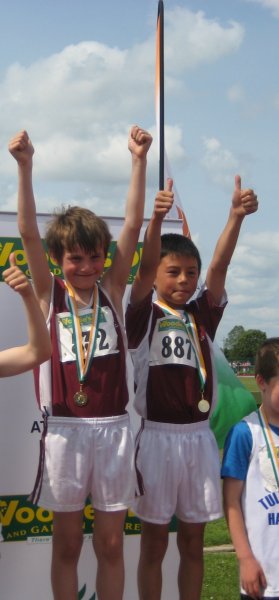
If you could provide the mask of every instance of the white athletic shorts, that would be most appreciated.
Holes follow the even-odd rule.
[[[136,479],[134,460],[134,438],[130,425],[129,414],[119,416],[103,418],[81,418],[47,417],[47,434],[45,440],[45,452],[40,494],[38,504],[50,510],[61,512],[70,512],[83,510],[87,496],[91,496],[92,504],[95,509],[109,512],[128,509],[135,497]]]
[[[182,521],[192,523],[200,523],[217,519],[222,516],[222,507],[219,452],[216,441],[207,421],[193,424],[172,424],[143,420],[143,431],[137,434],[136,463],[143,479],[144,495],[136,500],[132,507],[137,516],[144,521],[156,524],[168,524],[174,515]]]

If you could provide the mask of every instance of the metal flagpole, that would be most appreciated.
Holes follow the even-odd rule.
[[[165,144],[164,121],[164,5],[163,0],[159,0],[158,5],[157,28],[156,53],[156,97],[158,125],[159,139],[159,189],[163,190],[165,186]]]

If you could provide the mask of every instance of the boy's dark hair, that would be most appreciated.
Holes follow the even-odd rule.
[[[192,240],[180,234],[171,233],[161,235],[161,253],[160,255],[161,259],[168,255],[177,255],[194,257],[197,261],[199,275],[201,270],[201,260],[199,252]]]
[[[256,355],[255,368],[255,375],[261,375],[266,382],[268,383],[271,378],[279,375],[279,337],[274,337],[272,338],[266,339],[258,350]]]
[[[61,264],[63,257],[65,251],[74,251],[78,246],[87,253],[96,252],[98,248],[102,247],[106,256],[112,236],[105,221],[87,208],[75,207],[62,208],[62,210],[54,215],[47,227],[45,239],[49,253],[54,257],[58,264]]]

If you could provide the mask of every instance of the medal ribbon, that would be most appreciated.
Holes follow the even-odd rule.
[[[264,410],[262,404],[258,412],[260,424],[262,429],[269,455],[271,461],[277,487],[279,490],[279,461],[278,452],[274,442],[272,432],[268,422],[267,417]]]
[[[199,376],[201,387],[202,395],[204,390],[207,377],[206,369],[204,360],[200,344],[196,323],[194,318],[192,314],[184,310],[183,312],[185,317],[185,321],[181,316],[180,312],[170,307],[163,302],[157,300],[155,303],[163,309],[165,313],[171,314],[178,317],[183,323],[185,327],[186,332],[188,335],[192,344],[194,350],[197,368]]]
[[[93,292],[92,323],[91,323],[88,347],[85,354],[82,341],[82,332],[78,312],[78,308],[74,293],[74,290],[68,282],[64,282],[69,295],[69,306],[73,321],[73,341],[76,354],[76,361],[78,377],[80,384],[84,383],[87,375],[91,366],[95,350],[98,330],[100,320],[101,308],[99,302],[99,290],[97,284],[95,284]]]

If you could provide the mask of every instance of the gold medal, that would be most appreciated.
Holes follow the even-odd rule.
[[[97,284],[95,284],[93,298],[92,318],[91,322],[88,347],[84,350],[82,338],[82,329],[79,317],[79,313],[74,290],[70,285],[69,282],[64,282],[69,295],[68,299],[73,322],[73,337],[74,349],[76,356],[76,362],[78,379],[80,383],[80,390],[74,394],[73,399],[75,403],[78,407],[83,407],[87,405],[88,401],[88,397],[86,393],[83,389],[83,385],[90,370],[94,354],[97,338],[98,330],[98,326],[100,319],[101,309],[99,301],[99,293]]]
[[[88,397],[86,393],[81,388],[80,391],[76,392],[74,396],[74,401],[77,406],[81,407],[85,406],[88,402]]]
[[[210,407],[210,403],[202,396],[201,400],[198,403],[198,408],[201,413],[207,413],[209,411]]]

